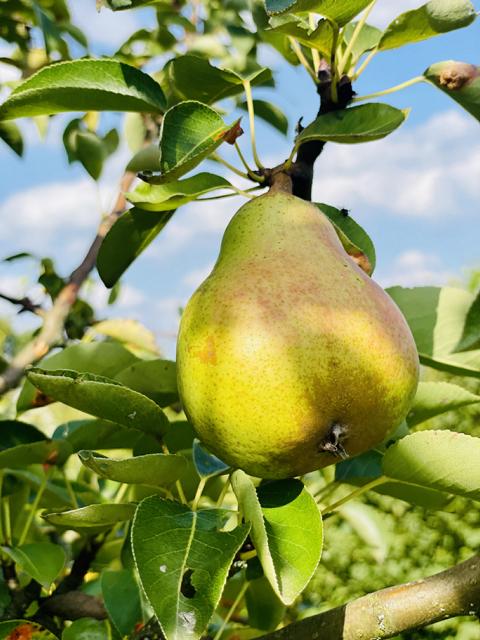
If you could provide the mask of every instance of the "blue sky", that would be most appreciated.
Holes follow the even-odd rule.
[[[377,279],[383,286],[394,284],[412,285],[439,284],[461,280],[469,268],[479,267],[480,125],[435,88],[420,84],[383,99],[399,107],[413,107],[406,125],[385,140],[363,145],[327,145],[316,167],[313,199],[348,208],[371,235],[377,248]],[[53,119],[47,139],[42,141],[32,126],[22,121],[27,140],[27,153],[20,160],[4,146],[0,147],[0,214],[1,218],[0,257],[21,251],[55,256],[60,272],[66,273],[77,265],[93,236],[101,210],[108,210],[129,154],[124,148],[108,163],[98,188],[79,165],[67,166],[61,140],[62,126],[72,115]],[[212,268],[226,223],[242,203],[242,199],[234,198],[205,203],[194,203],[180,209],[164,231],[124,276],[122,294],[113,315],[137,318],[156,333],[161,348],[170,357],[174,355],[178,310]],[[452,58],[480,64],[480,21],[467,29],[376,56],[355,87],[359,95],[386,88],[420,74],[431,63]],[[258,90],[257,97],[269,98],[284,109],[292,125],[288,140],[259,121],[257,135],[260,155],[265,165],[274,165],[289,154],[295,123],[301,115],[308,124],[318,106],[312,83],[302,68],[290,68],[268,51],[262,51],[262,63],[272,67],[277,81],[277,90]],[[97,14],[94,0],[71,4],[75,16],[94,44],[95,53],[109,55],[134,28],[154,22],[151,10],[113,14],[105,10]],[[14,295],[39,296],[38,288],[32,286],[33,264],[26,262],[0,265],[0,291]],[[379,0],[371,21],[382,26],[400,12],[416,6],[421,2]],[[112,312],[105,309],[107,293],[98,282],[90,283],[87,294],[97,305],[100,318]],[[19,327],[36,321],[32,318],[14,318],[14,309],[1,303],[0,314],[11,316]],[[121,116],[109,115],[104,124],[122,123]],[[248,156],[249,143],[247,134],[239,141]],[[0,64],[0,78],[10,77],[8,68]],[[235,160],[230,148],[221,150],[228,159]],[[217,165],[204,168],[218,172]]]

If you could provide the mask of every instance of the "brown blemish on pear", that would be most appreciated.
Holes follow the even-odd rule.
[[[480,72],[477,67],[471,64],[460,62],[452,61],[439,73],[438,81],[441,86],[451,91],[459,90],[479,76]]]

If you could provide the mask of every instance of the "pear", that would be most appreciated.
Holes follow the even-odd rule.
[[[226,228],[218,259],[211,273],[190,299],[182,316],[177,348],[178,388],[186,414],[204,444],[227,464],[258,477],[276,479],[302,475],[373,448],[402,422],[412,403],[418,382],[419,364],[413,337],[405,320],[395,303],[346,253],[329,219],[314,205],[281,190],[273,189],[242,206]]]

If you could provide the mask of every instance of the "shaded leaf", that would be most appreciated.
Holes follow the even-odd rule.
[[[265,100],[254,99],[253,103],[255,115],[268,123],[283,134],[287,136],[289,123],[286,115],[279,107],[272,103]],[[243,102],[238,106],[245,111],[247,111],[247,102]]]
[[[223,461],[203,447],[201,443],[198,439],[194,439],[192,453],[196,470],[201,478],[209,478],[224,474],[229,472],[230,466],[223,462]]]
[[[396,18],[388,25],[383,34],[378,45],[379,50],[385,50],[400,47],[410,43],[421,41],[437,35],[468,26],[475,20],[476,15],[475,8],[469,0],[431,0],[422,6],[402,14]]]
[[[378,103],[370,103],[321,115],[298,135],[296,141],[297,145],[312,140],[320,140],[341,143],[357,143],[378,140],[390,134],[404,122],[408,114],[408,110],[400,110],[386,104]]]
[[[133,448],[138,440],[142,435],[141,433],[118,424],[107,420],[95,419],[90,420],[79,420],[71,421],[59,426],[55,431],[52,437],[60,440],[64,439],[69,443],[72,448],[72,454],[84,449],[118,449]]]
[[[431,65],[424,73],[425,78],[445,93],[459,104],[476,119],[480,121],[480,67],[467,63],[450,60]]]
[[[161,88],[153,78],[136,68],[114,60],[104,59],[93,60],[81,59],[73,61],[61,62],[45,67],[17,86],[0,108],[0,119],[9,119],[28,116],[47,115],[68,111],[134,111],[152,113],[162,113],[165,107],[165,99]]]
[[[370,4],[371,0],[344,0],[340,2],[337,0],[265,0],[265,5],[268,13],[272,15],[289,11],[295,13],[307,11],[313,11],[321,14],[331,19],[341,26],[347,23]]]
[[[13,559],[20,569],[28,575],[46,588],[49,588],[60,573],[65,565],[66,557],[64,549],[59,545],[48,542],[36,542],[38,543],[27,544],[14,548],[2,547],[3,552]]]
[[[480,292],[479,290],[466,315],[461,338],[455,348],[456,352],[468,350],[476,347],[480,347]]]
[[[200,173],[194,176],[181,180],[174,181],[163,184],[157,185],[142,183],[132,192],[126,194],[127,199],[132,203],[141,209],[147,211],[168,211],[173,208],[177,208],[193,200],[206,193],[220,189],[232,189],[231,183],[223,177],[208,173]]]
[[[243,525],[227,532],[222,530],[225,520],[225,512],[215,509],[193,512],[187,506],[152,495],[141,502],[138,508],[132,527],[132,543],[136,565],[143,588],[166,636],[170,640],[198,639],[205,629],[219,601],[231,562],[247,536],[250,527]]]
[[[15,469],[24,467],[33,464],[39,464],[62,465],[71,453],[70,443],[59,441],[46,440],[25,444],[21,444],[4,450],[0,452],[0,469],[9,468]]]
[[[286,610],[285,606],[278,597],[265,576],[260,577],[249,581],[247,590],[245,594],[245,598],[248,614],[248,622],[251,627],[264,631],[274,631],[282,621],[284,617]]]
[[[111,379],[87,373],[83,373],[67,370],[59,370],[49,371],[38,368],[31,368],[27,373],[28,379],[44,393],[48,396],[87,413],[102,418],[133,428],[160,436],[168,427],[168,421],[164,413],[153,401],[139,393],[130,389]]]
[[[465,389],[455,384],[444,382],[420,382],[413,403],[412,407],[407,417],[408,425],[412,427],[425,421],[437,415],[466,406],[480,402],[480,396],[472,393]]]
[[[0,137],[20,158],[23,154],[24,147],[22,135],[20,130],[16,124],[12,122],[0,122]]]
[[[376,264],[376,257],[375,248],[372,241],[368,235],[360,225],[354,221],[346,210],[340,210],[330,205],[322,203],[316,203],[316,205],[332,222],[345,250],[354,260],[368,275],[372,275]]]
[[[14,420],[2,420],[0,423],[0,451],[24,444],[29,444],[35,442],[43,441],[47,440],[46,435],[42,432],[32,425],[22,422]]]
[[[176,363],[172,361],[160,359],[153,360],[145,360],[137,362],[118,373],[114,378],[126,386],[143,394],[155,401],[160,406],[165,407],[179,400],[177,385]]]
[[[181,455],[156,453],[121,459],[108,458],[92,451],[81,450],[78,454],[82,463],[98,475],[119,482],[129,484],[144,484],[154,486],[167,486],[173,483],[182,476],[187,466],[187,461]]]
[[[62,635],[62,640],[111,640],[111,632],[107,625],[107,621],[99,621],[92,618],[82,618],[75,621],[68,627],[64,631]]]
[[[174,211],[156,213],[144,211],[135,207],[122,215],[116,222],[104,238],[97,257],[97,270],[105,286],[112,287],[128,268],[133,261],[142,253],[165,226],[173,215]]]
[[[285,480],[270,482],[255,488],[251,480],[244,472],[237,470],[231,477],[232,486],[243,512],[246,521],[252,524],[251,537],[266,576],[275,592],[284,604],[291,604],[309,582],[320,560],[323,538],[322,519],[316,503],[299,480]]]
[[[102,593],[106,610],[114,626],[122,637],[130,635],[133,631],[136,624],[142,622],[142,608],[139,587],[135,578],[134,573],[130,568],[118,571],[104,571],[101,578]]]
[[[355,65],[361,56],[365,53],[375,48],[380,40],[382,35],[382,31],[376,27],[368,24],[364,24],[360,32],[357,36],[352,47],[350,65]],[[350,42],[355,29],[358,23],[357,22],[353,22],[346,25],[343,34],[344,41],[348,45]]]

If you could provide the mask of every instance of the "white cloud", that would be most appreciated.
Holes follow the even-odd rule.
[[[400,254],[393,262],[390,271],[384,276],[379,278],[380,283],[385,287],[394,285],[409,286],[445,285],[455,277],[454,273],[444,267],[439,256],[413,249],[410,249]]]
[[[356,211],[376,208],[388,213],[404,216],[436,217],[444,215],[459,215],[473,213],[474,205],[480,197],[480,143],[475,142],[478,138],[477,124],[472,118],[456,111],[448,111],[436,115],[424,124],[398,132],[384,140],[363,145],[331,145],[326,147],[325,154],[319,161],[317,175],[314,185],[314,198],[318,200],[352,208]]]
[[[119,311],[128,311],[132,312],[137,310],[145,304],[146,300],[146,296],[143,291],[129,284],[122,283],[119,295],[116,301],[115,306],[112,310]],[[97,311],[104,312],[108,307],[108,299],[110,294],[110,290],[106,289],[104,285],[98,281],[88,281],[82,291],[82,295]]]
[[[421,0],[404,0],[400,3],[392,0],[382,0],[376,4],[369,17],[369,22],[379,27],[385,27],[396,17],[401,14],[412,9],[420,7],[424,2]]]

